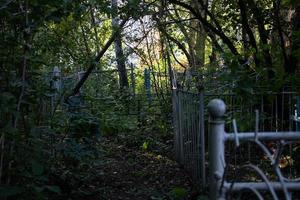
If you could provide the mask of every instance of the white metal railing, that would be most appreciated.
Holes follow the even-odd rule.
[[[237,132],[236,124],[234,121],[234,133],[225,133],[225,122],[224,117],[226,109],[225,103],[219,99],[212,99],[208,105],[208,109],[210,117],[209,124],[210,128],[209,133],[209,192],[211,200],[217,200],[225,199],[228,194],[233,192],[240,193],[244,191],[250,191],[259,199],[263,199],[263,194],[259,191],[269,191],[273,199],[282,199],[282,197],[277,194],[276,190],[281,190],[285,199],[289,200],[292,199],[292,191],[300,190],[300,181],[296,179],[291,180],[285,177],[281,171],[279,163],[284,147],[292,142],[300,142],[300,132],[258,132],[258,111],[256,117],[256,126],[254,132],[242,133]],[[270,162],[277,180],[271,181],[263,171],[257,165],[251,164],[246,164],[239,168],[240,170],[245,169],[254,171],[261,179],[261,182],[236,182],[238,181],[230,182],[226,181],[224,174],[226,165],[225,158],[225,143],[228,141],[234,141],[237,149],[242,141],[253,141],[262,151]],[[276,141],[274,140],[281,141],[274,155],[270,151],[262,141]]]

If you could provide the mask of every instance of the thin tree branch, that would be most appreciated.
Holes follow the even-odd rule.
[[[89,67],[86,71],[82,77],[76,85],[72,91],[71,94],[67,95],[66,100],[71,96],[72,96],[78,93],[80,89],[83,85],[89,76],[96,67],[96,63],[98,63],[103,56],[119,34],[120,34],[120,32],[123,27],[128,20],[128,19],[129,18],[125,19],[120,23],[119,28],[115,30],[112,34],[110,38],[106,43],[100,52],[98,52],[96,56],[91,63]]]
[[[280,2],[282,1],[278,0],[274,0],[273,2],[274,6],[274,14],[275,22],[279,37],[280,41],[280,46],[282,53],[284,61],[284,67],[287,72],[291,70],[289,69],[293,67],[289,65],[289,61],[285,47],[285,42],[284,40],[282,27],[280,21]]]
[[[269,51],[267,47],[266,47],[268,44],[268,35],[265,29],[264,24],[265,26],[264,21],[265,21],[261,12],[258,8],[254,0],[247,0],[249,6],[252,11],[258,27],[258,31],[260,38],[260,40],[263,45],[262,49],[264,58],[265,60],[266,67],[271,68],[272,66],[272,59]],[[269,76],[270,78],[274,75],[273,74],[270,70],[269,72]]]
[[[190,11],[199,21],[211,31],[220,37],[234,55],[239,56],[239,54],[237,50],[232,42],[225,34],[222,30],[218,29],[215,27],[210,23],[209,23],[207,19],[203,18],[201,14],[192,7],[189,5],[183,2],[176,0],[168,0],[169,2],[180,6]]]

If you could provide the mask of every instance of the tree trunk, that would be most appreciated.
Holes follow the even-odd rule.
[[[300,61],[299,57],[300,51],[300,39],[298,34],[298,36],[295,34],[299,33],[300,29],[300,5],[299,5],[295,8],[295,12],[292,19],[292,29],[291,48],[291,54],[289,60],[290,60],[289,65],[290,63],[290,69],[289,67],[288,72],[293,73],[296,71],[296,72],[300,73]]]
[[[128,88],[129,85],[127,75],[125,61],[124,53],[123,52],[122,45],[121,32],[118,32],[118,34],[115,39],[114,44],[116,59],[118,72],[119,74],[119,84],[121,89],[125,87],[126,88]],[[118,4],[117,0],[113,0],[111,1],[112,5],[112,18],[113,16],[112,23],[113,29],[118,29],[119,27],[119,20],[117,15],[118,9]]]
[[[205,62],[205,43],[207,35],[205,30],[203,24],[197,20],[192,20],[190,26],[191,24],[190,33],[191,39],[191,43],[189,47],[190,49],[190,53],[192,56],[193,60],[193,64],[194,70],[198,69],[204,66]],[[199,2],[193,1],[191,1],[191,6],[197,9],[205,20],[206,16],[205,9],[200,7],[205,6],[207,6],[207,0],[200,5]]]
[[[258,6],[254,0],[247,0],[248,5],[253,14],[253,16],[256,22],[258,30],[258,34],[260,39],[260,45],[262,50],[262,54],[264,59],[264,66],[268,71],[268,78],[270,79],[274,78],[275,75],[273,69],[272,71],[273,65],[272,57],[268,48],[266,48],[268,45],[268,34],[265,28],[265,20],[263,14],[261,10]]]

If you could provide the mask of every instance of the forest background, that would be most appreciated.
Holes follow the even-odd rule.
[[[26,199],[53,199],[63,195],[63,190],[54,180],[68,173],[77,177],[101,152],[95,143],[102,135],[119,137],[133,145],[147,149],[158,141],[165,142],[172,139],[172,114],[171,95],[175,77],[180,81],[176,87],[188,88],[194,84],[196,90],[209,88],[213,82],[230,84],[230,90],[248,97],[255,92],[279,92],[288,87],[299,93],[300,53],[300,4],[298,0],[201,0],[197,1],[179,0],[144,1],[140,0],[109,1],[103,0],[0,0],[0,7],[0,145],[0,197]]]

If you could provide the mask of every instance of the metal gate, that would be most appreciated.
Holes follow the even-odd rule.
[[[203,105],[204,97],[202,92],[198,93],[193,93],[176,89],[173,89],[173,105],[174,127],[175,132],[174,136],[175,145],[175,155],[178,162],[184,166],[184,167],[198,187],[199,189],[203,189],[206,185],[205,168],[205,157],[204,124],[204,109]]]

